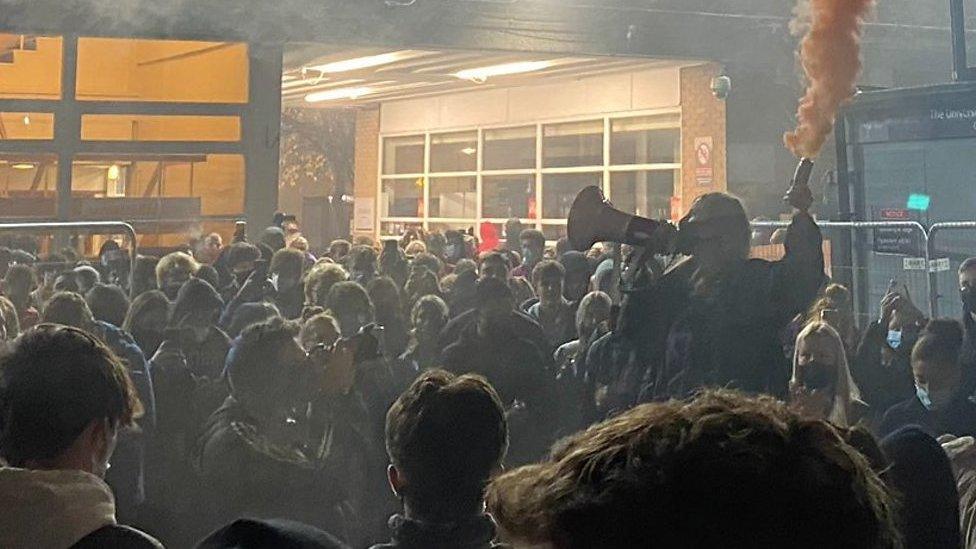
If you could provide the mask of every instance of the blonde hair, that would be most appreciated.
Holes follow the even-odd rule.
[[[156,266],[156,270],[157,286],[163,287],[163,279],[166,272],[181,268],[188,271],[192,275],[196,273],[201,265],[191,256],[184,252],[173,252],[160,259]]]
[[[794,352],[792,372],[790,382],[791,387],[798,383],[798,363],[800,352],[800,340],[816,337],[827,343],[836,358],[836,378],[833,383],[834,391],[831,408],[826,419],[839,427],[850,427],[851,411],[851,403],[861,403],[860,391],[851,375],[843,342],[837,331],[825,322],[818,321],[807,324],[797,337]]]

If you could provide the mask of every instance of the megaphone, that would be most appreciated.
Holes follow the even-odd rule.
[[[572,248],[578,251],[585,251],[597,242],[608,241],[640,246],[648,244],[657,230],[666,223],[626,213],[615,208],[605,197],[601,189],[596,186],[588,186],[580,191],[575,199],[568,216],[568,239]]]

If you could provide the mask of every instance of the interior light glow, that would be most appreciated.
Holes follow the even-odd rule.
[[[399,52],[392,52],[377,55],[361,57],[319,65],[307,67],[307,69],[329,74],[341,73],[375,67],[392,63],[401,59],[403,55]]]
[[[373,89],[369,87],[350,87],[346,88],[339,88],[310,93],[305,96],[305,102],[312,103],[348,99],[356,99],[362,96],[372,93]]]
[[[492,77],[525,73],[541,70],[553,66],[553,61],[524,61],[522,62],[515,62],[470,69],[466,69],[455,73],[456,78],[478,82],[483,82]]]

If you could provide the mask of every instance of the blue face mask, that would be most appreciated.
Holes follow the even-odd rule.
[[[918,399],[923,406],[928,410],[932,410],[933,404],[931,400],[927,389],[917,384],[916,385],[916,394]]]
[[[901,346],[902,340],[902,330],[889,330],[887,336],[886,340],[888,344],[892,349],[897,350]]]

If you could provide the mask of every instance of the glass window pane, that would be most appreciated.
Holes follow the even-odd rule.
[[[420,222],[380,222],[380,236],[391,236],[399,238],[409,230],[422,230],[423,224]]]
[[[421,217],[423,209],[423,178],[415,179],[405,179],[383,180],[382,185],[382,191],[380,201],[380,217]]]
[[[536,218],[535,175],[531,174],[513,175],[484,176],[482,182],[482,217],[489,218]]]
[[[611,173],[610,198],[615,207],[621,210],[638,215],[655,219],[671,219],[671,199],[675,192],[676,186],[680,184],[680,172],[668,170],[656,171],[617,172]]]
[[[483,134],[484,140],[483,169],[487,170],[506,169],[534,169],[536,165],[536,126],[485,130]]]
[[[446,233],[449,230],[455,230],[467,233],[466,232],[474,228],[475,224],[475,220],[472,220],[460,222],[433,222],[429,223],[429,232],[438,232],[442,234]],[[474,234],[478,234],[476,230]]]
[[[583,174],[547,174],[543,176],[543,217],[549,219],[559,219],[566,218],[578,192],[588,186],[594,185],[602,188],[602,173],[585,173]]]
[[[143,155],[115,156],[105,155],[83,155],[75,158],[72,168],[72,216],[79,219],[184,220],[201,216],[240,215],[244,210],[244,158],[240,155]]]
[[[562,167],[591,166],[603,166],[603,120],[597,120],[591,121],[549,125],[543,126],[543,164],[545,168]]]
[[[0,140],[8,139],[19,140],[49,140],[54,138],[54,114],[47,113],[2,112],[0,116]]]
[[[55,37],[0,33],[0,98],[5,99],[17,98],[30,99],[60,99],[61,93],[62,38]]]
[[[407,136],[407,137],[384,138],[384,149],[383,174],[418,174],[424,172],[424,136]]]
[[[248,103],[248,52],[246,43],[238,43],[112,38],[83,38],[78,39],[77,96],[79,100],[102,101],[156,101],[212,103]]]
[[[547,241],[555,241],[567,236],[567,225],[564,224],[558,225],[547,224],[542,226],[542,231]]]
[[[611,164],[626,164],[680,163],[680,121],[677,114],[652,117],[643,117],[611,120]]]
[[[464,132],[458,133],[431,135],[431,158],[430,172],[454,172],[475,171],[477,167],[477,132]]]
[[[106,115],[90,115],[82,115],[81,136],[83,140],[144,141],[239,141],[241,133],[239,117],[228,116]]]
[[[52,218],[56,216],[56,202],[58,169],[56,156],[42,155],[26,155],[0,155],[0,218],[10,219],[43,217]]]
[[[458,177],[430,178],[430,191],[429,195],[430,205],[429,217],[450,218],[477,218],[476,207],[476,177]]]

